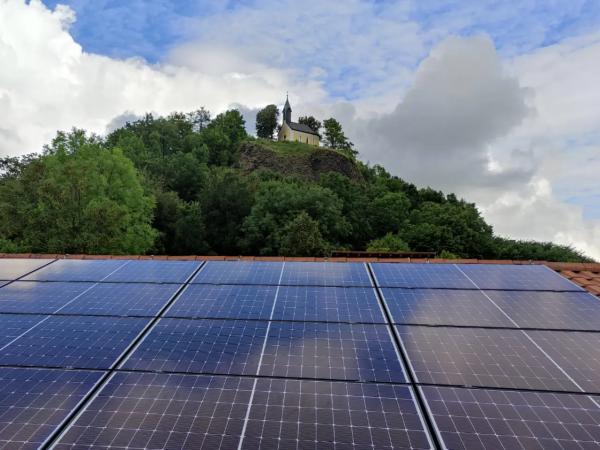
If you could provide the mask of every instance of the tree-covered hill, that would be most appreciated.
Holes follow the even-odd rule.
[[[187,114],[176,113],[164,118],[148,115],[101,138],[75,129],[68,133],[59,132],[54,140],[38,154],[0,160],[0,248],[1,252],[151,254],[197,254],[319,256],[328,254],[332,249],[433,251],[444,257],[450,257],[584,261],[589,260],[572,248],[548,243],[514,241],[495,236],[473,203],[429,188],[420,188],[388,173],[383,167],[366,165],[355,158],[355,151],[347,139],[338,150],[311,147],[296,143],[275,143],[267,139],[254,139],[246,134],[243,117],[234,109],[211,119],[206,110]]]

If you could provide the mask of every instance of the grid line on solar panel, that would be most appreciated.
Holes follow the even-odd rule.
[[[382,287],[424,288],[437,289],[464,289],[468,290],[476,288],[472,282],[457,269],[455,265],[447,264],[412,263],[408,264],[396,263],[373,263],[371,265],[377,286]]]
[[[563,370],[552,361],[522,330],[413,326],[396,325],[398,334],[409,361],[417,382],[445,385],[470,386],[559,391],[577,391],[580,389]]]
[[[200,265],[201,261],[171,261],[149,260],[135,260],[129,262],[118,270],[106,277],[103,281],[110,282],[118,282],[159,283],[184,283],[190,276]]]
[[[373,288],[353,287],[289,286],[281,286],[273,318],[277,320],[335,322],[358,323],[386,323]]]
[[[12,281],[20,278],[40,268],[45,265],[52,263],[55,260],[49,259],[35,259],[13,258],[6,259],[0,259],[0,280]],[[4,283],[0,283],[1,286]]]
[[[332,286],[343,287],[348,286],[371,287],[371,282],[365,264],[349,262],[344,263],[286,262],[280,282],[281,285],[294,286]]]
[[[485,294],[521,328],[557,329],[574,330],[591,330],[600,331],[600,303],[597,298],[587,293],[581,292],[549,292],[527,291],[485,291]]]
[[[399,356],[391,338],[388,327],[383,325],[369,324],[318,323],[300,322],[284,323],[272,322],[266,344],[259,374],[267,376],[387,382],[405,382],[406,380]]]
[[[277,262],[231,261],[208,261],[203,268],[194,278],[191,282],[193,284],[216,284],[239,285],[278,285],[283,265],[283,263]]]
[[[110,369],[123,352],[135,339],[150,319],[132,318],[116,318],[81,316],[46,316],[19,337],[0,349],[0,365],[7,366],[42,367],[54,367],[88,369]]]
[[[427,386],[419,388],[426,400],[428,409],[440,436],[444,448],[460,450],[513,449],[591,449],[600,447],[600,409],[598,405],[598,398],[563,393],[512,391]]]
[[[600,393],[600,333],[585,332],[545,331],[527,331],[526,333],[580,386],[584,392],[595,393]]]
[[[171,449],[186,448],[237,448],[254,379],[247,378],[188,375],[116,372],[95,398],[82,412],[71,426],[60,437],[55,449],[120,447],[125,448],[167,448]]]
[[[281,379],[259,379],[252,402],[247,428],[241,448],[247,449],[328,448],[344,449],[365,448],[399,448],[430,449],[432,445],[418,411],[411,390],[408,386]]]
[[[166,317],[210,318],[251,319],[269,319],[276,293],[276,287],[272,286],[250,285],[245,286],[237,285],[214,285],[194,284],[188,286],[185,291],[181,294],[165,314]]]
[[[76,407],[99,380],[104,372],[74,371],[55,370],[32,368],[0,368],[0,447],[13,449],[38,448],[65,419],[71,411]]]
[[[25,281],[16,281],[0,290],[0,313],[32,313],[47,314],[54,313],[66,304],[93,286],[93,284],[77,282],[71,283],[58,282],[54,283],[49,283]]]
[[[122,369],[172,372],[254,375],[257,371],[261,348],[267,328],[267,322],[238,320],[185,319],[164,318],[160,320],[121,366]]]
[[[400,324],[453,325],[458,326],[495,327],[514,327],[513,323],[482,293],[476,290],[422,289],[384,288],[380,290],[391,316],[393,323]]]
[[[24,277],[23,280],[38,281],[79,281],[98,282],[103,280],[130,262],[130,260],[58,260],[51,264]]]
[[[456,267],[481,290],[522,290],[545,291],[584,291],[581,287],[577,286],[554,271],[547,268],[543,265],[505,265],[483,264],[457,264]]]

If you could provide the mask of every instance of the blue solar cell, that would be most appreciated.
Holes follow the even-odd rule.
[[[587,330],[600,331],[600,302],[596,297],[584,292],[550,292],[528,291],[485,291],[487,295],[509,316],[521,327],[530,328]]]
[[[586,392],[595,393],[600,393],[600,333],[551,331],[527,331],[528,335],[532,337],[537,344]]]
[[[404,326],[397,325],[397,328],[417,381],[423,383],[447,385],[493,387],[523,389],[540,389],[558,391],[578,391],[577,387],[521,330]]]
[[[99,380],[104,372],[71,371],[23,368],[0,368],[0,447],[8,449],[27,448],[38,448],[62,422]]]
[[[107,369],[111,367],[149,321],[149,319],[92,317],[78,316],[47,316],[18,339],[0,350],[0,365],[10,365],[91,369]]]
[[[230,261],[209,261],[206,264],[192,281],[192,283],[219,284],[234,284],[251,285],[255,284],[266,285],[277,285],[280,279],[283,263],[277,262]]]
[[[504,265],[482,264],[460,264],[456,266],[462,271],[481,289],[537,290],[560,291],[582,291],[582,289],[552,270],[542,265]]]
[[[253,386],[254,379],[246,378],[121,372],[114,375],[93,401],[82,413],[62,437],[55,449],[83,448],[188,449],[232,449],[238,446]]]
[[[48,314],[56,312],[68,303],[73,301],[86,290],[93,286],[93,283],[64,282],[56,282],[46,283],[29,281],[25,282],[18,281],[12,283],[0,290],[0,312],[23,313],[35,313]]]
[[[278,320],[347,322],[382,323],[386,323],[384,316],[373,288],[351,287],[343,288],[335,287],[303,286],[281,286],[278,294],[273,319]]]
[[[248,449],[398,449],[431,449],[432,444],[418,411],[411,388],[406,386],[392,385],[276,379],[258,379],[241,448]]]
[[[122,365],[123,369],[175,372],[222,374],[236,374],[255,375],[268,323],[259,321],[167,319],[161,319],[133,353]]]
[[[104,280],[108,282],[137,282],[160,283],[184,283],[201,264],[199,261],[172,261],[150,260],[137,260],[129,262]]]
[[[427,386],[421,388],[442,441],[443,448],[461,450],[486,449],[594,449],[600,446],[600,398],[560,393],[492,390]]]
[[[323,286],[357,286],[370,287],[371,283],[366,266],[362,263],[316,263],[294,262],[286,262],[281,282],[282,285],[295,285],[304,286],[308,285]]]
[[[52,261],[51,259],[33,259],[11,258],[0,259],[0,280],[14,280]]]
[[[60,313],[68,314],[87,315],[143,316],[154,317],[168,302],[181,286],[176,284],[118,283],[99,283],[61,309]]]
[[[287,323],[272,322],[259,373],[268,376],[274,376],[345,380],[389,382],[406,382],[404,372],[387,327],[383,325],[367,324],[313,323],[292,322]]]
[[[268,286],[250,285],[246,286],[234,285],[206,285],[197,284],[188,286],[169,309],[165,315],[169,317],[204,318],[258,319],[269,319],[277,290],[276,286]]]
[[[394,323],[403,324],[449,325],[464,326],[485,326],[514,327],[513,323],[482,293],[478,290],[422,289],[383,288],[382,292]]]
[[[38,323],[46,318],[46,316],[40,315],[11,315],[0,314],[0,350],[12,341]]]
[[[453,264],[436,264],[418,263],[414,264],[392,263],[373,263],[372,267],[378,286],[383,287],[428,288],[477,289]]]
[[[23,278],[24,280],[43,281],[87,281],[94,282],[101,281],[120,268],[129,261],[119,260],[59,260]]]

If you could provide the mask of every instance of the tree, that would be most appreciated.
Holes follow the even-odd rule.
[[[278,124],[279,110],[276,105],[272,104],[262,109],[257,113],[256,118],[256,126],[257,136],[260,138],[269,139],[273,139],[273,134]]]
[[[328,147],[340,150],[345,153],[354,158],[358,153],[354,148],[354,144],[348,140],[343,131],[341,124],[335,118],[328,118],[323,123],[324,129],[325,143]]]
[[[396,234],[391,233],[387,233],[384,237],[370,241],[367,247],[367,251],[374,252],[394,252],[409,251],[409,247],[407,243],[403,240]]]
[[[375,236],[382,236],[388,232],[397,233],[402,229],[408,219],[411,205],[409,200],[405,194],[401,192],[388,192],[383,195],[376,198],[372,201],[370,208],[371,212],[370,214],[372,226],[371,228]]]
[[[203,107],[195,111],[191,112],[187,114],[189,121],[193,124],[193,128],[195,132],[200,132],[209,124],[211,119],[210,112]]]
[[[310,127],[312,131],[316,133],[319,137],[320,140],[321,138],[320,130],[322,126],[322,125],[323,124],[312,116],[303,116],[298,119],[299,123],[304,124]]]
[[[279,247],[279,254],[286,256],[323,256],[327,251],[327,244],[321,234],[319,227],[319,223],[308,215],[305,211],[301,211],[294,218],[287,222],[281,231]]]

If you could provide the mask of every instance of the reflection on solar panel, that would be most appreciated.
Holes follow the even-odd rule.
[[[577,387],[562,371],[519,330],[496,329],[455,328],[410,326],[397,326],[418,382],[427,383],[466,386],[476,386],[577,391]]]
[[[277,289],[273,286],[250,285],[246,286],[234,285],[196,285],[189,285],[165,315],[169,317],[210,318],[251,319],[269,319]]]
[[[0,368],[0,447],[9,449],[22,448],[36,448],[49,438],[51,433],[67,416],[100,379],[102,372],[73,371],[24,368]]]
[[[486,295],[490,297],[497,305],[521,327],[528,328],[587,330],[595,330],[600,331],[600,301],[588,293],[580,292],[546,292],[524,291],[486,291]]]
[[[136,282],[159,283],[184,283],[196,269],[200,266],[200,262],[196,261],[171,261],[149,260],[137,260],[135,261],[130,261],[124,266],[107,277],[104,281],[111,282]]]
[[[306,285],[327,286],[360,286],[371,287],[371,282],[366,267],[363,263],[315,263],[293,262],[286,262],[281,282],[282,285],[297,285],[302,286]]]
[[[429,288],[475,289],[476,289],[472,282],[459,271],[454,265],[446,264],[404,264],[382,263],[374,263],[372,267],[378,286],[383,287]]]
[[[555,361],[587,392],[600,393],[600,333],[549,331],[528,331],[527,334],[531,336],[538,345]]]
[[[115,271],[128,263],[128,261],[112,260],[59,260],[23,278],[24,280],[43,281],[84,281],[97,282],[103,280]]]
[[[400,448],[427,449],[433,448],[420,417],[410,388],[405,386],[297,380],[259,379],[250,411],[242,448],[249,449],[262,448],[266,449],[313,448],[365,449]]]
[[[443,442],[444,448],[460,450],[484,449],[591,449],[598,448],[600,441],[600,410],[598,403],[600,399],[581,395],[476,389],[461,389],[445,387],[427,387],[421,388]]]
[[[181,286],[176,284],[118,283],[101,283],[95,285],[76,299],[68,304],[59,311],[63,314],[94,315],[137,316],[145,316],[154,317]]]
[[[238,284],[249,285],[253,284],[268,285],[277,285],[281,275],[283,264],[279,262],[260,262],[238,261],[226,262],[228,261],[209,261],[205,266],[192,281],[192,283],[225,284]]]
[[[405,382],[403,370],[386,326],[377,325],[321,323],[283,323],[273,322],[271,326],[263,356],[260,375],[291,377],[388,382]]]
[[[522,265],[460,264],[456,266],[476,284],[479,289],[494,289],[556,291],[582,291],[582,289],[561,276],[555,272],[542,265]]]
[[[599,448],[600,375],[600,302],[541,266],[407,264],[328,263],[219,261],[60,260],[38,268],[48,261],[28,260],[16,266],[0,262],[0,277],[9,276],[6,286],[0,281],[0,447],[89,448],[271,448],[354,449],[405,448],[500,449]]]
[[[274,320],[318,321],[345,322],[385,323],[384,317],[373,288],[364,288],[356,287],[348,288],[330,287],[282,286],[280,289],[273,317]]]
[[[115,362],[117,358],[141,331],[148,321],[147,319],[63,316],[47,316],[15,341],[0,350],[0,365],[76,368],[87,369],[109,369]]]
[[[196,373],[235,374],[256,375],[260,353],[267,327],[266,322],[254,321],[211,320],[168,319],[161,320],[122,367],[126,369]]]
[[[514,325],[482,292],[474,290],[420,289],[384,288],[382,292],[394,323],[403,324],[449,325],[466,326],[485,326],[510,327]]]
[[[23,282],[18,281],[0,289],[0,312],[27,313],[35,313],[48,314],[53,313],[63,307],[92,286],[92,283],[65,283],[59,282],[55,283]]]
[[[112,448],[159,449],[237,448],[254,381],[248,378],[195,376],[188,375],[136,373],[117,372],[100,393],[62,437],[55,449],[84,448]]]
[[[0,259],[0,280],[14,280],[53,261],[49,259],[29,259],[11,258],[9,259]]]

